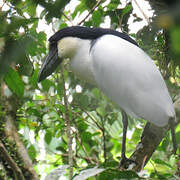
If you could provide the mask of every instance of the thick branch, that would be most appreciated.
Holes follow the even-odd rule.
[[[131,155],[130,159],[135,161],[136,163],[136,167],[135,165],[133,169],[136,171],[139,171],[143,169],[146,164],[151,157],[153,153],[157,148],[163,138],[168,130],[170,129],[170,125],[167,126],[163,128],[161,128],[149,123],[147,123],[145,127],[142,135],[141,140],[136,147],[136,149],[132,155]],[[176,121],[177,123],[180,122],[180,99],[178,99],[174,104],[174,105],[176,112]]]
[[[33,166],[32,162],[24,145],[19,136],[15,123],[16,118],[16,114],[18,107],[19,107],[17,98],[14,96],[12,96],[8,98],[4,95],[4,90],[6,87],[6,86],[2,81],[1,84],[1,103],[3,104],[4,112],[5,110],[5,115],[3,116],[5,128],[4,129],[4,136],[11,142],[15,143],[16,149],[13,150],[16,151],[17,151],[18,155],[23,162],[22,161],[23,172],[24,174],[24,170],[32,180],[38,180],[39,178],[37,174],[33,168]],[[12,169],[13,171],[13,168]]]
[[[11,116],[6,115],[5,120],[6,118],[6,122],[5,131],[6,135],[8,138],[10,140],[16,144],[17,150],[19,156],[23,161],[23,168],[27,170],[28,171],[30,175],[32,180],[37,180],[39,179],[37,174],[33,168],[33,165],[31,159],[30,159],[27,151],[18,134],[16,127],[14,123],[14,118],[13,120]]]
[[[17,179],[18,178],[20,180],[25,180],[25,179],[21,170],[14,161],[8,153],[2,142],[0,140],[0,152],[2,153],[3,157],[7,162],[12,169]]]
[[[147,123],[145,127],[142,135],[141,140],[136,147],[136,149],[132,155],[131,155],[130,159],[136,162],[136,166],[135,166],[132,168],[136,171],[139,171],[143,169],[146,164],[151,157],[153,153],[157,148],[159,144],[165,135],[169,127],[161,128],[149,123]]]

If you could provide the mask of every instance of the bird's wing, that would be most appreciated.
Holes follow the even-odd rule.
[[[174,117],[175,114],[172,102],[165,83],[159,71],[154,63],[147,54],[138,47],[132,44],[127,41],[115,36],[111,35],[104,35],[96,41],[91,50],[91,54],[93,63],[93,73],[97,84],[102,91],[114,102],[130,115],[134,117],[139,117],[147,120],[159,126],[163,126],[167,124],[169,117]]]

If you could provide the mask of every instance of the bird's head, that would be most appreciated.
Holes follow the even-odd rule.
[[[83,37],[84,31],[86,29],[85,27],[75,26],[73,27],[69,27],[62,29],[49,38],[49,52],[47,56],[46,56],[42,65],[39,73],[38,82],[42,81],[43,80],[54,72],[58,66],[62,61],[65,58],[69,58],[71,59],[74,55],[75,54],[78,47],[78,37],[86,39],[88,37]],[[82,31],[83,29],[83,33]]]
[[[123,33],[118,32],[111,29],[97,28],[91,28],[80,26],[74,26],[70,27],[67,27],[58,31],[54,35],[50,37],[49,42],[49,53],[45,58],[40,70],[39,75],[38,81],[40,82],[41,81],[54,72],[59,64],[61,63],[64,58],[73,58],[78,48],[78,42],[81,38],[81,40],[86,39],[91,40],[93,41],[106,34],[111,34],[119,37],[131,42],[132,43],[136,45],[137,45],[136,42],[127,35]]]
[[[42,65],[39,74],[38,82],[39,80],[39,82],[45,79],[45,78],[53,73],[61,62],[62,62],[64,58],[68,58],[71,59],[74,55],[75,54],[78,47],[78,39],[74,37],[65,37],[57,41],[54,41],[50,42],[49,51],[48,55],[46,56],[44,61]]]

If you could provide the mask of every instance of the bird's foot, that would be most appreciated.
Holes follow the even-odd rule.
[[[126,169],[130,168],[131,163],[132,165],[132,166],[137,163],[133,160],[126,158],[128,157],[124,157],[122,158],[121,158],[119,166],[120,169]]]

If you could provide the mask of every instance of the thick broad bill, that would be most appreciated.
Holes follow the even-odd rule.
[[[41,67],[38,77],[38,82],[42,81],[43,80],[54,72],[59,64],[62,62],[62,59],[58,57],[58,50],[56,49],[52,49],[54,50],[50,50],[48,55],[46,56],[44,61]]]

